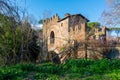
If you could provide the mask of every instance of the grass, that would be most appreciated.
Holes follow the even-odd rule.
[[[56,65],[51,63],[47,63],[37,64],[20,64],[8,66],[1,66],[0,69],[0,80],[30,80],[28,79],[35,80],[120,80],[120,60],[113,59],[113,60],[106,59],[98,60],[91,60],[79,59],[77,60],[73,59],[71,60],[67,60],[65,64]]]

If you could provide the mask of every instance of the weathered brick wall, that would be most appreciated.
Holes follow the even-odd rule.
[[[44,39],[42,40],[46,42],[46,46],[48,49],[48,51],[54,50],[56,50],[54,51],[58,53],[61,47],[65,44],[67,44],[68,38],[68,19],[64,20],[65,21],[58,22],[59,20],[59,16],[56,16],[46,21],[45,22],[43,28],[43,33]],[[51,44],[50,41],[50,35],[53,30],[54,34],[54,44]],[[48,39],[47,40],[47,41],[44,40]]]
[[[45,22],[44,20],[43,31],[43,54],[45,50],[45,54],[47,50],[48,51],[49,51],[53,50],[58,53],[59,53],[62,48],[67,45],[70,45],[68,44],[70,40],[73,41],[71,40],[75,41],[74,40],[80,41],[81,40],[85,40],[85,36],[86,24],[87,20],[83,19],[82,17],[77,15],[78,16],[69,17],[70,15],[67,16],[61,20],[58,15],[53,16],[52,18],[48,19]],[[50,42],[50,38],[51,40],[50,36],[51,32],[54,32],[54,42],[52,45]]]
[[[58,53],[60,48],[64,45],[67,44],[68,38],[68,26],[67,22],[68,24],[68,19],[67,19],[63,21],[60,21],[62,22],[55,24],[57,25],[53,25],[49,27],[48,34],[47,33],[48,37],[48,51],[53,50],[54,50]],[[51,32],[52,31],[53,31],[55,35],[55,39],[53,40],[55,40],[54,44],[51,44],[50,41],[50,36],[49,36]],[[63,23],[62,27],[61,24],[61,23]]]
[[[86,26],[87,21],[80,16],[72,16],[74,17],[70,17],[69,21],[70,23],[69,24],[70,32],[69,30],[69,35],[72,41],[73,40],[77,40],[78,41],[85,40]]]

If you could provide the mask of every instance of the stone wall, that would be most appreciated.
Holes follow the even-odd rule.
[[[106,52],[104,57],[103,53],[102,55],[101,52],[102,49],[98,48],[100,47],[96,48],[95,52],[93,49],[93,51],[91,50],[87,50],[87,57],[91,59],[103,59],[101,58],[106,57],[110,59],[120,59],[120,47],[119,46],[117,47],[111,47],[109,52]],[[85,51],[83,50],[79,50],[77,54],[78,54],[78,58],[85,58]]]
[[[78,40],[76,41],[85,40],[85,36],[86,24],[87,20],[83,18],[83,15],[81,18],[81,15],[72,15],[68,14],[64,16],[66,17],[62,19],[60,19],[58,15],[55,15],[51,18],[47,19],[44,21],[43,30],[43,43],[44,41],[43,47],[45,47],[43,48],[46,52],[46,50],[50,51],[52,51],[52,50],[56,52],[57,53],[59,53],[62,47],[65,47],[63,46],[68,45],[69,41],[73,41]],[[54,43],[51,43],[51,31],[54,35],[53,34],[54,39]],[[46,47],[46,49],[45,48]]]
[[[57,53],[58,53],[62,45],[63,46],[65,44],[67,44],[68,38],[68,19],[63,20],[65,21],[57,22],[60,20],[59,16],[56,15],[51,18],[45,21],[44,20],[43,30],[43,34],[44,38],[43,39],[44,43],[47,43],[43,46],[46,46],[48,49],[48,51],[52,51],[52,50],[56,52]],[[50,38],[51,40],[50,36],[51,32],[54,32],[54,43],[50,43]]]
[[[85,40],[86,26],[86,22],[88,21],[84,20],[81,16],[72,16],[74,17],[70,17],[69,21],[70,23],[69,24],[70,28],[69,26],[70,32],[69,30],[69,35],[72,41],[73,40],[77,40],[78,41]]]

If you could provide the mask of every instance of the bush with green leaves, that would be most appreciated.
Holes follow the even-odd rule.
[[[46,80],[65,80],[74,79],[93,80],[98,80],[102,79],[107,80],[111,79],[115,80],[119,80],[120,78],[120,60],[115,59],[111,60],[107,59],[97,60],[75,59],[70,59],[72,60],[67,60],[65,64],[55,64],[49,63],[33,64],[20,64],[8,66],[1,66],[0,69],[0,80],[17,80],[28,79],[32,79],[30,78],[37,80],[41,79]]]

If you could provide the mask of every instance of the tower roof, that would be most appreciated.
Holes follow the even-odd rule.
[[[58,21],[59,22],[60,22],[70,17],[76,16],[80,16],[84,19],[87,20],[88,23],[89,20],[81,14],[76,14],[72,15],[68,14],[70,15],[67,14],[69,13],[65,14],[66,16]]]

